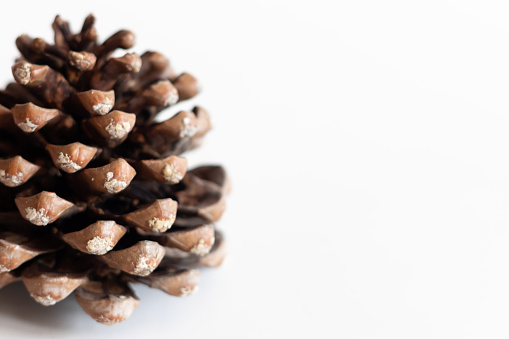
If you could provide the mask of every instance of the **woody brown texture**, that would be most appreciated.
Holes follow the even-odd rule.
[[[142,283],[173,296],[187,296],[197,289],[200,267],[220,266],[225,254],[224,236],[214,227],[224,211],[229,184],[225,171],[220,166],[204,166],[189,170],[187,161],[181,154],[200,145],[210,126],[209,113],[201,107],[181,111],[162,122],[158,112],[198,95],[199,87],[196,78],[188,73],[177,74],[166,57],[157,52],[127,53],[119,57],[112,57],[114,50],[134,47],[134,33],[122,29],[100,44],[94,25],[95,17],[89,15],[78,33],[72,33],[68,23],[57,16],[53,22],[54,44],[22,34],[15,42],[22,55],[12,67],[13,82],[0,92],[0,287],[21,280],[32,297],[42,305],[52,305],[74,293],[78,302],[85,312],[101,324],[113,324],[123,321],[132,314],[139,302],[131,287],[130,283]]]

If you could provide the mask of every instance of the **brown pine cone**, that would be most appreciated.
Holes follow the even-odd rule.
[[[204,166],[188,171],[186,159],[180,154],[198,146],[211,126],[206,109],[196,107],[190,111],[181,111],[166,121],[156,122],[160,111],[197,95],[199,88],[196,78],[187,73],[177,74],[163,55],[156,52],[128,53],[120,57],[111,57],[116,48],[129,49],[134,46],[134,34],[125,30],[119,31],[102,43],[98,43],[94,16],[90,15],[86,19],[80,32],[73,34],[67,22],[57,16],[53,24],[55,43],[50,44],[39,38],[34,39],[22,34],[15,42],[22,55],[11,69],[15,80],[0,92],[0,274],[0,287],[21,279],[32,297],[42,305],[52,305],[74,292],[79,304],[93,319],[105,324],[117,323],[129,317],[139,303],[129,284],[133,282],[142,283],[175,296],[186,296],[196,290],[199,276],[198,266],[220,266],[225,254],[223,236],[214,227],[222,214],[229,185],[225,171],[220,166]]]

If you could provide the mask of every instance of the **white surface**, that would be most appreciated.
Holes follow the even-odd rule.
[[[110,328],[95,323],[86,316],[72,298],[48,309],[33,303],[19,285],[0,290],[0,338],[15,338],[274,338],[507,338],[509,334],[509,100],[509,7],[505,1],[204,1],[132,2],[128,5],[88,0],[85,5],[69,1],[23,2],[23,6],[2,7],[0,77],[8,80],[12,60],[17,54],[12,41],[21,33],[50,38],[50,22],[58,11],[77,28],[88,12],[94,11],[101,39],[123,27],[132,29],[139,39],[135,51],[156,49],[167,54],[179,70],[188,70],[200,78],[204,90],[198,101],[212,112],[215,126],[202,149],[188,156],[192,165],[201,162],[224,162],[233,177],[234,190],[221,226],[228,238],[230,256],[221,269],[204,272],[199,294],[181,300],[141,286],[136,288],[142,304],[127,322]]]

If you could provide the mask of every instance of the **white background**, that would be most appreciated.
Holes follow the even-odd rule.
[[[226,215],[220,224],[229,242],[229,257],[222,268],[203,272],[199,294],[181,300],[142,286],[135,287],[141,302],[133,317],[113,328],[97,324],[85,315],[72,297],[49,309],[33,303],[20,284],[0,290],[0,338],[14,338],[385,338],[509,338],[509,62],[509,9],[507,1],[376,1],[157,1],[27,1],[2,6],[0,78],[7,82],[16,52],[13,39],[22,32],[51,39],[50,23],[58,12],[78,29],[88,12],[95,13],[101,40],[122,27],[135,31],[138,43],[133,51],[157,50],[169,56],[176,69],[189,71],[200,78],[204,91],[196,101],[211,111],[214,127],[202,149],[189,155],[190,163],[215,162],[226,164],[235,185]]]

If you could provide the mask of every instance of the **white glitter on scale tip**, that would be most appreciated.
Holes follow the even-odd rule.
[[[129,133],[131,127],[129,122],[115,123],[116,122],[112,119],[110,123],[105,129],[108,133],[113,139],[121,139]]]
[[[153,271],[153,267],[148,264],[148,258],[145,257],[140,255],[136,263],[136,265],[133,271],[133,273],[140,276],[144,276],[148,275]]]
[[[31,121],[29,118],[26,118],[26,121],[18,124],[19,128],[28,133],[34,132],[39,126]]]
[[[32,295],[33,298],[38,302],[45,306],[50,306],[56,304],[57,301],[49,295],[43,296],[38,296]]]
[[[172,184],[174,184],[180,182],[183,178],[183,177],[175,168],[175,167],[170,164],[166,164],[164,168],[163,169],[163,176],[166,181]]]
[[[81,169],[82,167],[78,165],[78,164],[71,160],[71,157],[67,154],[62,153],[64,152],[60,152],[60,153],[57,159],[56,158],[56,163],[60,165],[61,168],[66,169],[72,168],[76,170],[76,171]]]
[[[198,290],[198,286],[190,286],[188,287],[181,287],[180,290],[180,297],[185,297],[193,294],[197,292]]]
[[[183,128],[180,133],[180,137],[182,138],[187,137],[192,137],[196,134],[197,130],[196,126],[191,125],[191,119],[188,117],[186,117],[182,119]]]
[[[190,252],[197,255],[202,256],[203,256],[209,253],[211,248],[211,246],[205,243],[204,239],[200,239],[199,242],[190,249]]]
[[[104,188],[110,193],[117,193],[121,191],[127,187],[127,183],[125,181],[121,181],[116,179],[113,179],[114,173],[112,172],[107,172],[106,175],[106,181],[104,184]]]
[[[50,220],[51,219],[47,216],[47,212],[44,207],[37,210],[36,209],[31,207],[27,207],[26,209],[25,207],[25,215],[26,219],[30,221],[32,223],[39,226],[44,226],[48,224]]]
[[[113,105],[112,106],[111,101],[109,98],[105,98],[104,102],[100,103],[98,103],[91,108],[96,112],[96,113],[100,115],[104,115],[108,113],[112,109]]]
[[[151,229],[156,232],[163,232],[170,228],[172,225],[175,218],[171,214],[170,218],[158,219],[160,218],[154,218],[148,221],[148,224]]]
[[[87,242],[87,246],[86,247],[89,252],[89,253],[93,254],[102,255],[113,249],[114,246],[113,241],[111,238],[104,238],[97,236]]]
[[[8,186],[17,186],[23,183],[23,179],[24,177],[22,172],[18,172],[17,174],[13,175],[11,175],[7,174],[5,170],[0,170],[0,182],[1,182]]]
[[[26,85],[30,81],[31,75],[31,73],[30,64],[26,63],[24,63],[22,67],[15,70],[15,77],[19,80],[22,85]]]

